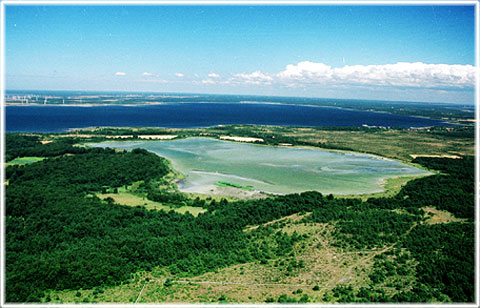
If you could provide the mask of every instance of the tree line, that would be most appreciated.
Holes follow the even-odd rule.
[[[366,200],[336,198],[316,192],[271,197],[263,200],[246,200],[233,202],[196,200],[190,203],[209,210],[196,216],[125,206],[98,199],[95,194],[106,187],[117,188],[138,181],[154,183],[170,172],[167,161],[150,152],[136,149],[129,152],[97,148],[83,149],[76,153],[65,152],[42,161],[28,165],[7,167],[6,206],[6,301],[11,302],[38,302],[46,290],[78,289],[117,284],[128,279],[135,272],[162,265],[175,275],[195,275],[229,265],[257,260],[261,262],[289,253],[298,239],[296,235],[272,234],[264,227],[252,233],[242,232],[246,226],[260,224],[296,213],[311,212],[304,221],[335,223],[336,227],[334,234],[335,244],[347,248],[365,248],[380,247],[397,242],[409,250],[417,262],[418,286],[392,300],[421,302],[429,300],[432,294],[426,293],[424,286],[434,286],[453,301],[473,301],[474,254],[473,245],[473,159],[423,159],[416,162],[444,173],[410,182],[396,197]],[[422,223],[424,214],[419,208],[426,205],[449,210],[455,215],[472,219],[467,223],[430,226]],[[18,153],[26,153],[28,148],[48,152],[51,146],[39,143],[38,139],[26,138],[8,143]],[[355,298],[385,299],[384,295],[365,288]],[[183,196],[170,196],[164,191],[156,197],[153,189],[151,199],[167,197],[166,202],[184,202]],[[348,300],[348,288],[339,290],[335,294]],[[441,179],[441,187],[430,185],[439,185],[432,178]],[[71,150],[63,141],[57,141],[66,149]],[[466,211],[462,210],[462,205],[468,206]],[[454,188],[460,191],[450,194]]]

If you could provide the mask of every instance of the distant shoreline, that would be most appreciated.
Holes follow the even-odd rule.
[[[50,107],[54,106],[61,107],[86,107],[109,106],[126,106],[133,107],[137,106],[158,105],[163,105],[167,103],[163,102],[149,102],[134,104],[109,103],[90,103],[68,104],[54,104],[32,103],[13,103],[5,102],[5,106],[23,106],[28,107],[39,106]]]
[[[350,111],[363,112],[368,112],[398,116],[402,116],[439,121],[445,124],[463,125],[459,122],[475,123],[475,114],[473,118],[459,119],[452,119],[444,118],[440,119],[423,115],[407,114],[403,114],[381,110],[376,110],[372,108],[367,109],[347,107],[343,106],[320,105],[304,103],[298,104],[283,102],[248,101],[230,102],[196,101],[198,102],[183,101],[173,102],[155,101],[157,102],[122,103],[114,103],[110,102],[102,103],[69,103],[65,104],[57,103],[53,104],[35,103],[28,103],[6,102],[4,103],[5,107],[11,106],[20,107],[24,106],[25,107],[49,106],[75,107],[104,107],[113,106],[136,107],[162,105],[187,104],[228,104],[235,105],[233,104],[258,105],[270,105],[302,107],[327,108]]]
[[[120,104],[87,102],[80,104],[31,104],[10,103],[6,104],[6,132],[60,132],[67,131],[71,128],[96,127],[141,127],[164,128],[198,128],[222,125],[256,125],[306,127],[365,127],[373,129],[407,128],[417,128],[439,126],[457,126],[444,120],[412,115],[401,115],[393,113],[370,110],[359,110],[336,106],[317,106],[305,104],[292,104],[277,102],[245,102],[241,103],[231,102],[146,102],[142,100],[141,102]]]

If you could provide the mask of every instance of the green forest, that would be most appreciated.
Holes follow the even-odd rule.
[[[192,199],[181,192],[158,188],[170,171],[169,161],[145,150],[135,149],[131,152],[75,146],[76,139],[66,138],[42,145],[39,137],[6,134],[6,161],[25,156],[47,157],[32,164],[8,166],[5,171],[6,244],[6,302],[39,302],[48,290],[74,290],[116,285],[128,280],[137,272],[159,266],[167,268],[170,273],[188,277],[231,265],[254,261],[260,262],[288,254],[299,239],[295,234],[275,233],[272,242],[263,242],[262,232],[244,233],[244,227],[265,223],[295,213],[309,213],[303,220],[335,224],[333,244],[348,249],[369,249],[397,245],[390,255],[379,255],[375,260],[374,270],[370,277],[370,287],[357,289],[340,285],[328,295],[338,302],[428,302],[433,301],[474,302],[474,218],[475,214],[474,157],[451,158],[416,158],[413,162],[439,172],[434,175],[408,182],[396,196],[389,198],[371,198],[365,201],[353,198],[340,198],[315,192],[270,197],[266,199],[226,201]],[[208,209],[196,217],[171,211],[148,210],[141,206],[131,207],[98,198],[95,193],[127,186],[141,181],[139,190],[149,199],[174,205],[181,203]],[[408,271],[407,260],[414,260],[417,277],[409,290],[403,290],[390,297],[377,287],[389,276]],[[445,224],[430,225],[425,223],[424,205],[448,211],[465,221]],[[288,303],[288,296],[274,300]]]

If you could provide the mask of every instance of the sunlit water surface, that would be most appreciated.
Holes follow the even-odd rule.
[[[216,182],[221,181],[252,187],[257,190],[281,194],[314,190],[324,193],[343,194],[354,194],[378,192],[383,190],[382,184],[386,178],[401,176],[426,175],[428,172],[400,162],[360,153],[328,151],[306,148],[276,147],[223,141],[206,138],[189,138],[189,139],[166,141],[118,142],[108,142],[95,144],[92,146],[127,149],[142,148],[155,153],[172,161],[173,167],[187,177],[179,185],[180,190],[188,192],[208,193]]]

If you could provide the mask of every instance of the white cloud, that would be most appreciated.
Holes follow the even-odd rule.
[[[163,84],[170,83],[170,81],[162,79],[153,79],[147,78],[149,79],[143,79],[135,80],[139,82],[152,83],[158,83]]]
[[[202,80],[202,84],[213,84],[217,83],[213,80],[209,78],[210,79]]]
[[[268,74],[265,74],[259,71],[255,71],[255,72],[248,74],[243,73],[234,75],[234,79],[233,77],[230,81],[231,82],[236,83],[256,84],[254,85],[263,84],[270,85],[274,80],[274,78]]]
[[[208,74],[208,77],[213,78],[220,78],[220,75],[217,74],[212,72],[213,73]]]
[[[276,84],[289,87],[322,86],[329,87],[371,87],[419,88],[443,90],[450,90],[473,89],[475,82],[475,66],[469,65],[427,64],[419,62],[412,63],[404,62],[382,65],[356,65],[334,68],[325,64],[305,61],[294,64],[288,64],[284,70],[275,74],[264,73],[258,70],[249,74],[243,73],[234,75],[231,79],[224,81],[224,83],[260,85],[267,85]]]
[[[154,74],[148,72],[144,72],[143,71],[142,76],[148,76],[146,77],[150,76],[154,76]]]
[[[180,73],[175,73],[174,75],[177,77],[181,78],[184,77],[184,74]]]
[[[277,77],[282,78],[304,79],[307,78],[323,77],[327,78],[331,77],[331,67],[322,63],[317,63],[306,61],[298,63],[296,66],[291,64],[287,65],[285,70],[277,74]]]
[[[117,72],[116,71],[115,76],[126,76],[126,73],[124,72]]]
[[[301,84],[305,84],[363,86],[385,86],[442,89],[469,88],[474,87],[475,79],[475,67],[470,65],[427,64],[419,62],[414,63],[400,62],[395,64],[379,65],[357,65],[334,68],[324,64],[305,61],[294,65],[287,65],[285,70],[275,75],[277,82],[296,82]]]

